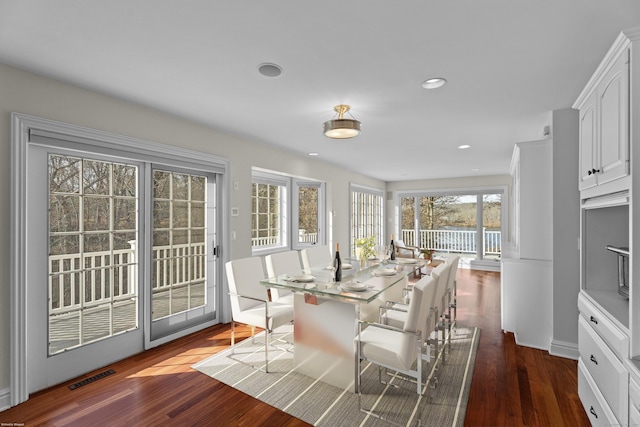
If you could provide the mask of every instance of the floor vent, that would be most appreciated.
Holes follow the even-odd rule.
[[[96,381],[110,375],[115,373],[115,370],[111,369],[108,370],[103,372],[87,378],[75,383],[68,386],[70,390],[74,390],[78,388]]]

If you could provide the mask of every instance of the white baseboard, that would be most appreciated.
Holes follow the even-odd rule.
[[[549,348],[542,345],[538,343],[532,342],[528,342],[524,340],[520,339],[518,333],[514,333],[514,335],[515,343],[520,346],[526,347],[533,348],[549,352]]]
[[[577,343],[568,342],[553,340],[550,347],[549,352],[552,355],[571,359],[578,360],[579,356],[579,351]]]
[[[10,390],[11,389],[8,388],[0,390],[0,412],[10,408],[11,406],[11,399]]]

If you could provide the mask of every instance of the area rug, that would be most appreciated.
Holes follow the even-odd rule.
[[[415,390],[415,384],[398,377],[387,377],[387,381],[397,387],[381,384],[379,380],[378,368],[367,363],[363,367],[361,404],[369,413],[360,411],[357,394],[324,383],[293,371],[292,333],[287,330],[281,337],[285,343],[269,352],[269,373],[258,370],[253,366],[264,368],[263,336],[256,335],[255,343],[249,338],[224,351],[195,364],[193,368],[315,426],[387,426],[391,423],[406,426],[418,425],[418,419],[421,426],[463,426],[479,338],[478,328],[457,326],[452,336],[450,348],[444,355],[444,360],[423,365],[424,378],[427,382],[423,396],[418,396]]]

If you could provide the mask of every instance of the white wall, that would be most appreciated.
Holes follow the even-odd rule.
[[[251,167],[255,166],[327,182],[327,209],[334,212],[332,235],[330,239],[346,247],[348,243],[349,183],[353,182],[371,187],[385,189],[384,182],[363,176],[321,161],[271,147],[258,141],[250,141],[165,113],[0,64],[0,199],[5,201],[4,206],[0,211],[0,391],[9,387],[9,255],[11,251],[9,244],[10,210],[6,201],[10,200],[10,112],[17,112],[72,124],[200,151],[225,157],[231,161],[231,180],[238,182],[238,191],[231,190],[231,206],[239,208],[239,216],[231,218],[231,228],[237,232],[237,240],[231,242],[231,258],[251,256],[250,215]]]
[[[578,240],[580,233],[580,196],[578,188],[579,169],[578,164],[579,149],[578,128],[578,110],[570,109],[553,111],[553,285],[553,338],[550,350],[551,354],[570,357],[577,357],[578,329],[578,316],[577,299],[580,288],[579,263],[580,257]]]

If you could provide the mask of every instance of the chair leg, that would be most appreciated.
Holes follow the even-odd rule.
[[[233,319],[231,322],[231,350],[232,354],[234,354],[235,344],[235,322]]]
[[[265,329],[265,372],[267,373],[269,372],[268,365],[268,357],[269,339],[270,331],[267,329]]]

